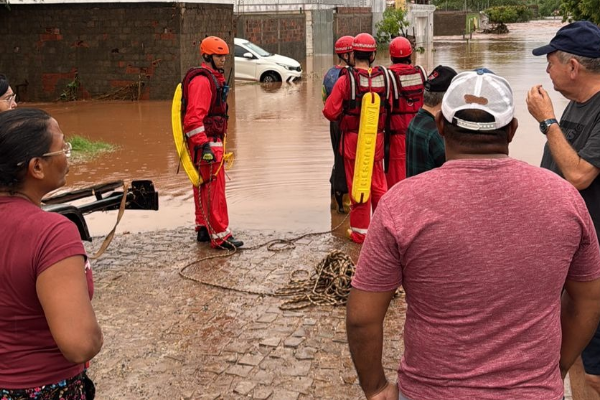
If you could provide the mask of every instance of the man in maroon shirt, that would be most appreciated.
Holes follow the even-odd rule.
[[[369,400],[513,399],[526,400],[558,400],[564,398],[563,378],[594,332],[600,317],[600,251],[593,224],[584,201],[574,187],[551,172],[508,157],[508,148],[517,128],[512,91],[507,81],[496,75],[481,70],[458,73],[446,93],[435,122],[445,141],[447,162],[443,166],[398,183],[380,201],[361,252],[347,307],[347,327],[349,346],[362,388]],[[382,365],[383,321],[390,302],[399,286],[405,290],[407,307],[404,335],[405,348],[398,371],[398,384],[388,384]],[[400,208],[398,204],[412,204],[410,208]]]

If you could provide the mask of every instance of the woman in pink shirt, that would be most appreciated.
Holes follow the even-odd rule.
[[[40,206],[45,195],[65,184],[71,147],[65,140],[58,123],[44,111],[36,109],[17,109],[0,114],[0,219],[2,223],[0,231],[0,399],[75,400],[89,400],[94,398],[94,388],[85,371],[87,362],[101,350],[103,337],[91,304],[93,289],[92,273],[76,226],[63,215],[43,211]]]

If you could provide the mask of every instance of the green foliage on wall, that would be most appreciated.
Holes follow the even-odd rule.
[[[403,34],[403,29],[408,26],[408,22],[405,19],[405,13],[403,9],[387,8],[383,14],[383,19],[375,24],[377,30],[376,37],[378,44],[388,43],[392,38]]]

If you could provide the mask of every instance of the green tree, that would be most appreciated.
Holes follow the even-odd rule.
[[[489,17],[490,23],[497,25],[491,29],[486,31],[488,33],[508,33],[508,29],[505,24],[507,23],[524,22],[531,20],[531,10],[526,6],[501,6],[499,7],[493,7],[485,10],[485,14]]]
[[[578,20],[588,20],[597,24],[600,24],[600,0],[561,0],[561,4],[560,9],[563,16],[563,20],[567,20],[571,21]]]
[[[387,8],[383,14],[383,19],[376,24],[377,33],[376,37],[379,44],[387,43],[394,37],[398,36],[404,33],[404,28],[408,26],[408,22],[405,19],[405,13],[403,9]]]
[[[502,6],[498,7],[493,7],[485,10],[485,14],[489,16],[490,22],[498,24],[512,23],[517,22],[528,22],[531,18],[531,12],[528,7],[524,6]]]

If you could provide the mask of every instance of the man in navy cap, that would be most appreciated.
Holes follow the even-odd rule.
[[[594,223],[597,237],[600,236],[600,150],[600,27],[588,21],[578,21],[562,27],[549,44],[532,50],[535,56],[546,55],[548,62],[546,70],[550,77],[555,89],[570,101],[558,123],[551,99],[540,84],[531,88],[527,96],[527,103],[530,114],[540,123],[540,130],[547,138],[541,166],[551,170],[562,176],[579,190],[586,203]],[[600,325],[589,345],[583,350],[582,357],[588,384],[600,395]]]

